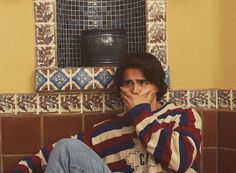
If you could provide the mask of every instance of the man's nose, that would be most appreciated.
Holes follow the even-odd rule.
[[[134,84],[132,88],[132,91],[130,91],[134,94],[138,94],[140,92],[140,88],[139,85],[135,84]]]

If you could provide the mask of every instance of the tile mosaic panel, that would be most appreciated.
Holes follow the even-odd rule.
[[[36,91],[42,92],[63,91],[75,91],[89,89],[105,89],[114,87],[113,82],[109,77],[113,75],[113,71],[108,70],[103,72],[94,74],[89,70],[87,69],[80,71],[82,69],[72,70],[72,75],[68,85],[67,83],[69,76],[61,71],[57,71],[58,66],[57,59],[57,54],[56,29],[56,0],[34,0],[35,21],[36,39],[36,83],[35,85]],[[146,40],[147,45],[146,51],[153,53],[165,65],[167,65],[166,44],[166,33],[165,31],[166,27],[166,0],[146,0],[146,9],[143,9],[143,5],[130,2],[132,7],[135,7],[135,10],[146,10],[147,27]],[[102,17],[97,14],[88,19],[94,21],[89,24],[93,28],[102,25],[106,26],[107,25],[115,26],[118,24],[114,22],[104,21],[108,24],[99,23]],[[90,3],[86,1],[82,2],[92,7],[88,11],[93,9],[96,7],[100,7],[100,2],[94,1]],[[136,34],[138,32],[129,33],[131,37],[145,38],[144,37]],[[50,69],[50,77],[45,71],[41,71],[41,69]],[[125,10],[131,11],[128,7],[118,12],[125,14]],[[116,21],[122,21],[118,14]],[[58,76],[51,77],[54,72]],[[139,25],[143,23],[141,17]],[[132,16],[127,15],[127,20]],[[60,83],[62,78],[65,83]],[[59,0],[59,4],[65,2]],[[129,48],[133,49],[131,43]],[[100,10],[96,8],[95,11]],[[86,79],[82,77],[85,75]],[[139,2],[143,4],[143,1]],[[77,3],[77,1],[72,3]],[[112,3],[108,2],[112,5]],[[123,24],[121,23],[117,25]]]
[[[114,88],[114,82],[113,78],[115,73],[115,67],[105,68],[95,67],[94,70],[94,89],[101,89]]]
[[[80,113],[89,112],[102,112],[119,111],[123,110],[123,103],[119,93],[114,91],[113,92],[109,91],[85,92],[86,91],[78,93],[48,94],[43,93],[39,94],[0,94],[0,115],[7,114],[29,113],[33,113],[37,114],[49,112],[52,113],[54,112],[59,114],[69,112],[76,112]],[[220,90],[210,89],[208,90],[171,90],[166,93],[161,101],[166,102],[170,101],[178,105],[189,107],[199,108],[203,109],[234,110],[236,109],[236,90]]]

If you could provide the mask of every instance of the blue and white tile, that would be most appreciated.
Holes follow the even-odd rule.
[[[105,68],[104,66],[104,68],[100,67],[95,67],[94,70],[94,89],[101,89],[114,88],[114,81],[115,67],[109,67]]]
[[[36,79],[35,80],[36,84],[35,82],[35,90],[38,91],[48,91],[49,88],[48,87],[49,82],[48,81],[48,70],[46,69],[37,69],[35,75]]]
[[[93,87],[93,68],[85,67],[87,68],[76,68],[72,69],[72,90],[81,90],[92,89]]]
[[[49,72],[49,83],[50,81],[49,85],[50,91],[66,91],[71,89],[71,70],[66,68],[62,68],[64,69],[50,69]]]
[[[209,96],[208,104],[208,108],[211,109],[217,109],[218,108],[217,95],[217,90],[213,89],[209,89],[208,92],[208,98]]]

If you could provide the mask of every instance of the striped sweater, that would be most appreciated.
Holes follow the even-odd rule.
[[[96,152],[104,161],[108,165],[112,172],[135,173],[160,173],[164,172],[193,173],[200,171],[200,153],[201,131],[201,120],[199,115],[194,109],[177,107],[171,103],[167,103],[154,112],[151,112],[150,104],[141,104],[136,106],[127,113],[122,116],[118,116],[114,118],[95,125],[91,130],[80,133],[74,136],[73,137],[84,142]],[[54,145],[52,145],[41,149],[38,153],[19,162],[11,173],[33,173],[43,169],[46,166],[49,155]]]

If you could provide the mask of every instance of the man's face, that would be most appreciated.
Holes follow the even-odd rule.
[[[158,92],[158,88],[153,84],[146,80],[146,79],[144,75],[141,70],[140,70],[136,68],[129,68],[125,70],[123,74],[123,80],[122,87],[123,87],[128,90],[133,94],[139,94],[142,90],[142,94],[148,93],[149,91],[154,89],[155,90]]]

